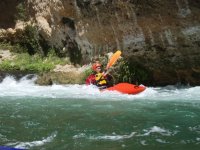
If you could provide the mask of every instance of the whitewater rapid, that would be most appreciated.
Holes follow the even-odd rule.
[[[155,100],[180,100],[178,99],[185,100],[200,100],[200,87],[198,86],[194,87],[186,86],[188,87],[179,86],[181,87],[176,86],[156,87],[147,87],[147,89],[143,92],[139,94],[135,95],[131,95],[123,94],[116,92],[107,91],[105,92],[100,92],[95,86],[77,85],[59,85],[55,84],[50,86],[40,86],[35,84],[34,81],[35,81],[37,77],[35,75],[34,77],[30,79],[30,76],[26,76],[22,78],[18,81],[14,79],[15,78],[11,76],[7,76],[0,84],[0,97],[21,97],[44,98],[71,98],[80,99],[103,100],[136,100],[141,99],[150,100],[154,99]]]
[[[200,112],[200,87],[182,86],[149,87],[142,93],[134,95],[121,94],[117,92],[100,92],[95,86],[77,85],[62,85],[40,86],[35,84],[36,76],[29,75],[19,80],[15,80],[12,76],[7,76],[0,84],[0,146],[4,146],[25,149],[93,149],[97,150],[110,148],[115,149],[146,149],[147,145],[151,149],[163,149],[164,146],[168,149],[179,149],[184,150],[200,148],[200,120],[199,116]]]

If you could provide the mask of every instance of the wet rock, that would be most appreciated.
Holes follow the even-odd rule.
[[[84,74],[82,74],[71,72],[52,72],[50,73],[44,73],[38,76],[38,78],[35,82],[36,84],[43,85],[62,84],[83,84],[84,82],[84,78],[83,80]]]

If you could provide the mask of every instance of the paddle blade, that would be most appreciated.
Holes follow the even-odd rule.
[[[119,50],[117,51],[111,56],[110,60],[107,65],[106,69],[108,69],[117,61],[121,54],[121,51]]]

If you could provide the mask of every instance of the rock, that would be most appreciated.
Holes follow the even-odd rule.
[[[53,83],[52,78],[51,80],[51,76],[48,75],[50,74],[44,74],[41,76],[39,76],[35,82],[36,84],[43,85],[52,85]]]
[[[4,60],[12,60],[15,56],[11,54],[12,53],[8,50],[0,50],[0,63]]]
[[[6,33],[6,30],[4,29],[0,29],[0,38],[3,38]]]
[[[36,19],[38,27],[39,27],[41,31],[41,35],[42,34],[44,38],[48,40],[51,36],[52,32],[52,28],[50,28],[49,24],[45,18],[41,16],[38,16]]]
[[[15,27],[15,30],[24,30],[26,26],[31,24],[30,20],[29,22],[25,22],[23,21],[17,20]]]
[[[51,72],[49,73],[44,73],[38,76],[38,78],[35,82],[36,84],[43,85],[52,85],[53,83],[56,84],[83,84],[84,82],[84,75],[83,73],[79,74],[81,73],[71,72]]]
[[[9,34],[14,35],[16,32],[14,29],[10,28],[8,28],[6,32]]]
[[[176,84],[176,82],[182,81],[195,84],[199,84],[199,79],[192,76],[199,76],[199,72],[194,72],[193,68],[200,68],[200,62],[199,60],[200,56],[199,50],[200,46],[200,2],[196,0],[178,0],[174,1],[150,0],[146,1],[142,0],[138,1],[102,0],[83,1],[71,0],[56,0],[52,1],[46,0],[29,0],[27,3],[30,18],[34,21],[34,23],[39,29],[40,34],[50,46],[55,47],[63,57],[69,56],[71,61],[75,64],[85,64],[90,62],[93,57],[102,55],[109,52],[113,52],[118,49],[122,50],[123,56],[131,62],[139,64],[149,72],[151,77],[144,84],[164,85],[165,84]],[[9,6],[9,8],[15,4],[18,0],[13,0]],[[189,73],[176,73],[178,69]],[[14,30],[9,29],[9,33],[14,34]],[[6,6],[2,4],[0,10]],[[4,20],[0,22],[5,22],[5,17]],[[6,30],[5,25],[2,25]]]
[[[83,73],[85,71],[90,68],[91,68],[91,65],[85,65],[81,67],[75,67],[74,65],[70,65],[68,64],[63,66],[61,65],[57,65],[53,71],[56,72],[61,72],[65,73],[69,72],[73,72],[77,74]]]
[[[50,85],[54,83],[57,84],[81,84],[85,83],[85,71],[90,68],[91,68],[91,65],[87,65],[80,67],[76,67],[72,65],[67,65],[61,66],[63,65],[57,65],[53,72],[48,73],[44,73],[38,76],[38,79],[36,80],[36,84],[43,85]]]

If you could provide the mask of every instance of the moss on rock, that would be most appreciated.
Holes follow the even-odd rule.
[[[52,85],[53,83],[56,84],[83,84],[84,82],[84,73],[67,72],[48,72],[50,73],[46,73],[40,74],[35,82],[36,84],[43,85]]]

